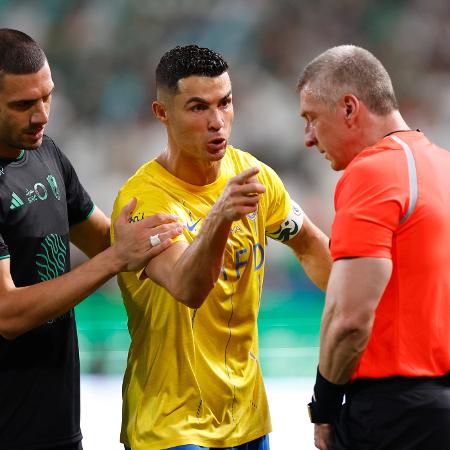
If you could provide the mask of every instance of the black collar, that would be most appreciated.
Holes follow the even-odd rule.
[[[403,132],[405,132],[414,131],[410,129],[405,129],[403,130],[395,130],[386,134],[385,136],[384,134],[384,138],[396,133]],[[420,129],[416,129],[415,131],[420,132]]]

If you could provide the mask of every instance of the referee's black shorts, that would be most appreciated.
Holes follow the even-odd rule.
[[[364,379],[355,381],[346,397],[346,401],[338,421],[335,426],[335,434],[331,450],[450,450],[450,372],[446,376],[435,378],[414,378],[394,377],[374,380]]]

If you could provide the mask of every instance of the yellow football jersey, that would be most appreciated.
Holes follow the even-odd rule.
[[[258,180],[266,186],[266,192],[261,196],[257,212],[233,223],[226,248],[222,270],[218,281],[200,308],[193,310],[174,299],[164,288],[149,279],[139,280],[139,273],[121,273],[118,278],[128,315],[128,324],[131,342],[123,385],[123,412],[121,441],[134,450],[160,449],[187,444],[194,444],[207,447],[231,447],[253,440],[271,431],[271,423],[258,355],[258,338],[257,323],[264,273],[266,235],[277,230],[290,213],[291,201],[281,181],[274,171],[249,154],[229,146],[222,161],[220,177],[214,182],[205,186],[191,185],[175,177],[154,160],[145,164],[122,187],[114,204],[113,222],[123,206],[134,196],[139,200],[130,220],[135,221],[159,212],[164,212],[177,215],[185,225],[183,235],[177,238],[192,243],[210,209],[222,192],[228,180],[249,167],[259,166]]]

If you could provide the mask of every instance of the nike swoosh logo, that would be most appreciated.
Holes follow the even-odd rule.
[[[190,225],[187,223],[186,222],[186,226],[190,232],[193,232],[195,229],[197,225],[200,221],[202,219],[198,219],[198,220],[194,222],[194,223]]]

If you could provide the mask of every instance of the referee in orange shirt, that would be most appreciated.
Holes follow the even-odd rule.
[[[310,62],[301,75],[298,86],[301,114],[305,121],[305,146],[317,148],[330,162],[333,170],[345,170],[335,190],[336,214],[331,233],[331,250],[333,262],[322,320],[320,358],[313,398],[309,406],[311,419],[315,426],[315,444],[318,449],[387,450],[450,450],[450,153],[431,143],[420,131],[411,130],[400,114],[390,78],[382,64],[368,51],[350,44],[329,49]]]

